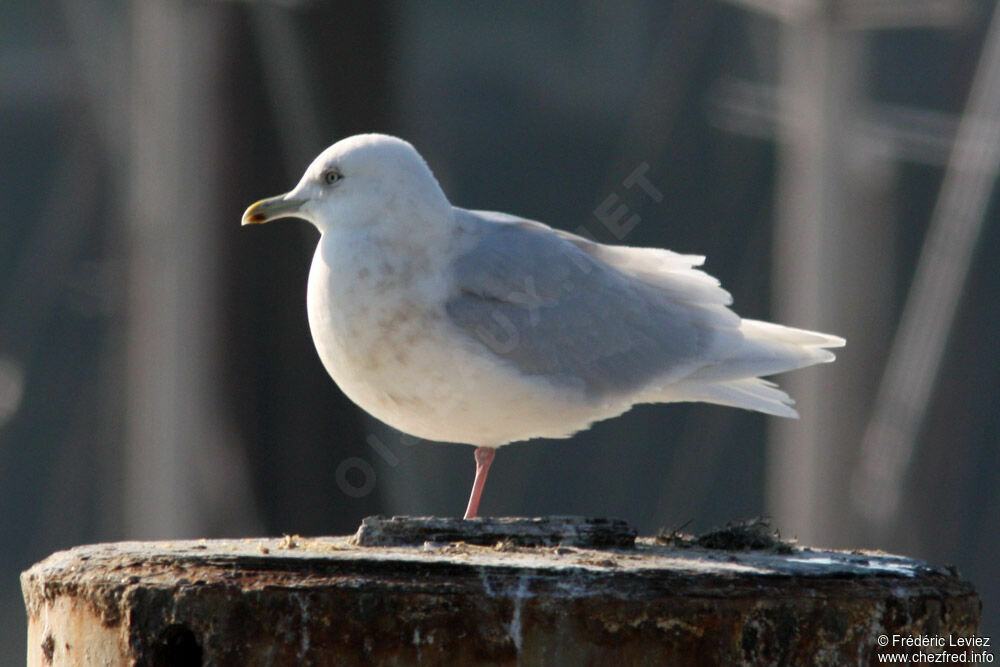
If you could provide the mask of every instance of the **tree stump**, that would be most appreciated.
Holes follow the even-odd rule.
[[[676,536],[638,538],[621,522],[562,517],[524,520],[368,519],[355,537],[136,542],[90,545],[56,553],[21,575],[29,619],[28,664],[255,665],[376,664],[380,665],[813,664],[859,664],[876,660],[880,635],[974,637],[979,627],[980,602],[972,586],[950,571],[916,560],[879,553],[812,550],[778,542],[702,541]]]

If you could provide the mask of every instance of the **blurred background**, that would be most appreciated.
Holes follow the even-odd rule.
[[[557,3],[4,0],[0,13],[0,663],[23,663],[25,624],[17,574],[55,550],[98,541],[293,534],[347,534],[368,514],[461,515],[475,470],[471,447],[417,442],[376,422],[346,400],[318,363],[305,320],[305,285],[317,231],[297,220],[242,230],[239,216],[251,201],[288,190],[315,155],[338,138],[369,130],[401,135],[421,150],[455,205],[508,211],[612,243],[659,246],[709,256],[705,267],[731,291],[739,314],[843,335],[850,341],[835,364],[779,378],[801,409],[796,423],[708,405],[645,406],[568,440],[510,445],[499,452],[480,510],[487,515],[573,514],[623,517],[645,534],[682,527],[694,532],[766,512],[783,535],[813,546],[884,549],[957,566],[984,597],[984,635],[1000,637],[1000,356],[997,351],[1000,229],[992,193],[1000,157],[1000,28],[989,0],[697,0]]]

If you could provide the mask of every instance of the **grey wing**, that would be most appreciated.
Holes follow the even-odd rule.
[[[458,222],[471,234],[472,246],[457,258],[454,268],[455,293],[445,306],[452,321],[498,356],[510,362],[523,374],[541,376],[553,382],[581,386],[589,397],[597,399],[626,395],[682,378],[739,343],[739,319],[721,304],[729,298],[709,276],[690,269],[693,258],[684,266],[688,276],[676,266],[679,278],[674,280],[655,274],[652,279],[628,270],[629,250],[642,254],[641,266],[649,265],[648,252],[660,252],[675,258],[686,256],[648,249],[602,246],[537,223],[504,215],[455,209]],[[714,291],[707,288],[705,280],[715,285]]]

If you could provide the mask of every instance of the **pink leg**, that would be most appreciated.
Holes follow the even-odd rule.
[[[496,448],[482,447],[477,447],[475,451],[476,470],[474,482],[468,505],[463,519],[467,519],[476,518],[480,499],[485,482],[496,452]]]

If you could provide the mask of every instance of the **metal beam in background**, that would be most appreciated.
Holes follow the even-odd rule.
[[[836,13],[839,28],[869,30],[919,28],[951,28],[971,23],[977,13],[977,4],[972,0],[836,0],[833,6]]]
[[[823,0],[722,0],[746,10],[756,12],[785,22],[797,20],[803,16],[817,12],[822,8]]]
[[[866,30],[920,27],[952,27],[970,22],[976,14],[977,7],[974,0],[722,0],[745,9],[775,18],[783,22],[793,22],[817,13],[826,13],[835,28]]]
[[[901,161],[934,166],[945,166],[948,162],[957,131],[959,119],[957,115],[933,110],[886,104],[861,105],[851,123],[851,136],[845,138],[851,149],[868,154],[871,159]],[[785,121],[781,116],[781,94],[779,86],[738,79],[725,79],[717,82],[711,95],[709,112],[713,124],[723,130],[744,136],[768,139],[777,138],[779,125]]]
[[[856,511],[868,520],[871,529],[880,533],[898,524],[901,516],[900,503],[920,428],[923,423],[978,238],[985,223],[985,215],[1000,169],[1000,4],[994,12],[945,176],[879,389],[872,414],[863,438],[851,495]]]
[[[953,121],[917,110],[867,106],[861,102],[864,74],[863,55],[867,29],[913,27],[952,27],[968,21],[976,6],[966,0],[897,0],[806,2],[728,0],[749,9],[764,12],[782,21],[779,87],[773,89],[753,84],[721,85],[722,122],[734,122],[737,130],[765,135],[773,131],[779,138],[779,179],[775,236],[774,299],[777,320],[799,326],[829,328],[825,323],[840,322],[835,332],[846,336],[850,345],[834,368],[800,372],[781,382],[803,407],[806,417],[798,423],[774,423],[768,472],[768,505],[784,528],[806,539],[845,542],[858,539],[850,530],[852,510],[842,497],[854,471],[848,464],[862,435],[874,391],[864,370],[881,361],[881,331],[888,331],[890,239],[886,238],[891,205],[884,197],[894,162],[903,159],[934,163],[951,147],[941,143],[955,132]],[[852,304],[845,294],[865,294]]]

